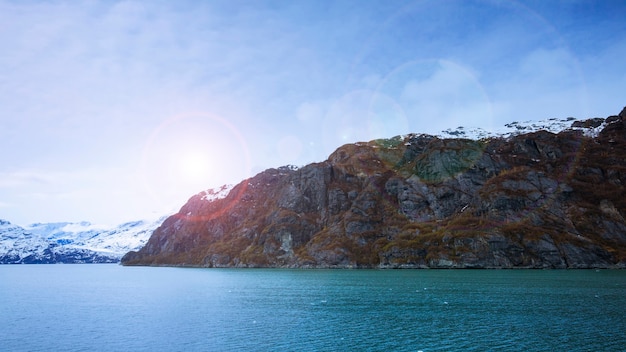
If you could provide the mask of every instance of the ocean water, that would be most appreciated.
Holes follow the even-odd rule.
[[[83,265],[0,265],[0,351],[626,351],[626,271],[611,270],[333,270],[229,269],[208,269],[133,267],[105,264]]]

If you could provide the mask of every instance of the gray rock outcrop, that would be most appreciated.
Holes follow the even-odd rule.
[[[503,138],[491,138],[480,140],[448,139],[416,134],[341,146],[325,161],[296,169],[288,167],[267,170],[238,184],[225,198],[208,201],[198,194],[158,228],[140,251],[128,253],[121,261],[126,265],[170,265],[216,267],[380,268],[585,268],[626,267],[626,107],[619,115],[600,120],[576,122],[577,126],[604,127],[597,136],[591,137],[574,128],[556,133],[540,131]]]

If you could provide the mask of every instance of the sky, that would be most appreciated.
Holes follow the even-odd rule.
[[[401,0],[195,1],[81,1],[0,1],[0,218],[24,226],[37,222],[85,221],[110,225],[174,213],[194,194],[226,184],[235,184],[266,169],[290,164],[298,166],[323,161],[342,144],[412,133],[435,133],[460,126],[493,129],[510,122],[571,117],[581,119],[617,115],[626,104],[626,1]]]

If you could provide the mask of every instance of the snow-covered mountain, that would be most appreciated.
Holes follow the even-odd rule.
[[[605,118],[593,118],[585,120],[579,120],[573,117],[567,118],[550,118],[543,120],[535,121],[531,120],[525,121],[516,121],[508,123],[501,127],[488,130],[480,128],[464,127],[460,126],[455,129],[448,129],[441,132],[438,136],[442,138],[464,138],[476,140],[487,138],[501,137],[505,138],[521,134],[530,133],[542,130],[554,133],[558,133],[565,130],[577,130],[582,131],[585,136],[594,137],[605,127],[606,123]]]
[[[87,222],[72,223],[68,222],[50,223],[37,223],[24,227],[20,227],[0,218],[0,264],[39,263],[117,263],[127,251],[136,250],[142,247],[156,228],[162,223],[167,215],[154,220],[144,220],[125,223],[112,228],[94,225]]]
[[[146,243],[154,230],[168,217],[164,216],[158,219],[130,222],[111,228],[94,225],[87,222],[71,223],[67,222],[55,223],[39,223],[21,227],[0,219],[0,264],[5,263],[105,263],[118,262],[125,253],[138,250]],[[565,130],[580,130],[584,135],[595,137],[613,117],[607,119],[595,118],[580,121],[571,117],[563,119],[552,118],[540,121],[511,122],[498,129],[489,131],[479,128],[460,127],[443,131],[436,136],[443,138],[464,138],[476,140],[495,137],[506,138],[521,134],[544,130],[555,133]],[[225,185],[220,188],[212,189],[201,192],[202,199],[209,201],[225,197],[231,191],[232,185]]]

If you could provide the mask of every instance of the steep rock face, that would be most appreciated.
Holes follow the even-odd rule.
[[[477,141],[466,139],[443,139],[426,135],[413,135],[341,146],[325,161],[297,169],[286,167],[267,170],[237,185],[223,198],[210,200],[202,193],[191,198],[178,213],[164,221],[141,250],[128,253],[121,261],[127,265],[171,265],[217,267],[274,267],[489,268],[493,267],[558,268],[626,267],[626,107],[618,116],[574,122],[576,127],[603,128],[597,136],[590,137],[575,128],[556,133],[541,131],[504,138],[490,138]]]

